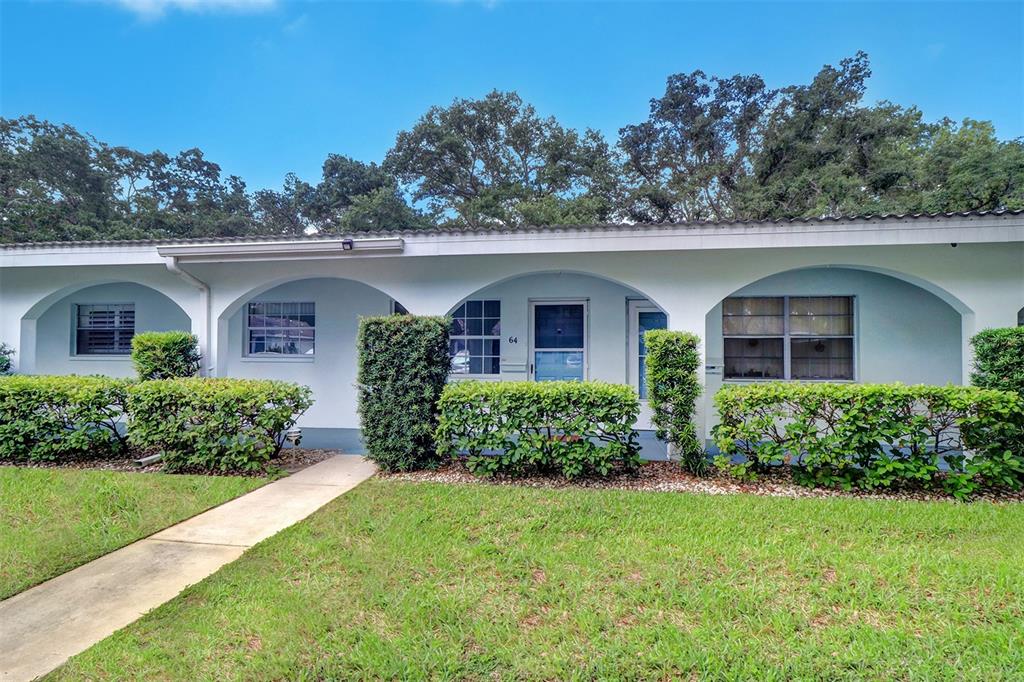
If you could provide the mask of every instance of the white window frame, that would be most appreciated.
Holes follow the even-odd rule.
[[[244,316],[243,329],[243,358],[249,360],[292,361],[312,361],[317,355],[317,335],[318,319],[316,301],[278,300],[255,300],[246,302],[242,312]],[[251,327],[249,322],[250,308],[253,304],[263,305],[270,304],[309,304],[313,306],[314,324],[312,328],[313,334],[313,352],[308,354],[291,354],[266,352],[260,353],[250,353],[250,329],[270,329],[266,327]]]
[[[543,351],[547,350],[551,351],[572,352],[583,351],[583,381],[589,380],[589,341],[590,337],[589,330],[590,319],[588,298],[548,299],[529,299],[528,340],[528,372],[529,380],[536,381],[535,362],[535,354],[538,350]],[[535,344],[535,307],[547,305],[583,305],[583,349],[536,349]]]
[[[775,381],[821,383],[856,383],[860,377],[858,344],[859,334],[859,312],[858,297],[851,294],[794,294],[734,295],[726,298],[777,298],[783,300],[783,333],[779,335],[734,335],[724,334],[724,309],[722,313],[722,327],[723,349],[722,376],[724,382],[766,382]],[[816,379],[792,378],[792,340],[815,339],[834,339],[847,338],[851,340],[851,359],[852,379]],[[794,298],[847,298],[851,300],[852,329],[853,333],[849,335],[814,335],[792,334],[790,326],[790,300]],[[781,338],[783,342],[783,376],[779,378],[745,377],[730,377],[725,374],[726,362],[724,340],[729,339],[770,339]]]
[[[646,299],[630,299],[628,303],[628,343],[627,382],[639,393],[640,389],[639,354],[639,313],[649,312],[664,313],[668,317],[666,312]],[[647,398],[641,398],[641,402],[647,402]]]
[[[88,359],[95,358],[113,358],[118,359],[131,357],[131,348],[123,352],[105,353],[87,353],[80,352],[78,341],[79,331],[90,329],[98,330],[107,328],[92,327],[87,329],[80,326],[81,307],[94,307],[131,308],[133,314],[132,337],[137,331],[135,302],[82,302],[73,304],[72,309],[73,314],[71,333],[72,356],[76,358]],[[122,328],[116,327],[108,328],[116,332]]]
[[[449,369],[449,376],[455,379],[498,379],[501,375],[501,355],[503,346],[501,333],[497,335],[491,334],[470,335],[470,334],[450,335],[450,341],[457,340],[465,341],[467,345],[470,340],[479,340],[483,342],[492,341],[499,341],[498,358],[499,367],[497,373],[457,373]],[[482,306],[482,313],[486,312],[486,302],[496,302],[500,305],[498,317],[499,325],[503,324],[504,301],[500,298],[494,297],[472,297],[464,300],[454,309],[457,310],[468,303],[474,301],[479,301]],[[489,319],[483,313],[480,320]],[[449,356],[452,360],[451,353],[449,348]],[[486,355],[482,357],[493,357]]]

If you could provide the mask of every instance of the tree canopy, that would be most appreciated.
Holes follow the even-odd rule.
[[[449,105],[432,107],[397,139],[381,165],[330,152],[315,185],[289,173],[279,189],[249,190],[242,178],[226,174],[197,147],[172,154],[113,146],[77,129],[28,116],[0,119],[0,241],[98,240],[360,232],[387,229],[420,229],[443,224],[474,228],[562,224],[827,217],[871,213],[938,212],[1024,207],[1024,141],[999,139],[991,122],[975,120],[926,122],[918,109],[888,102],[864,103],[864,91],[871,72],[867,54],[859,53],[834,65],[823,66],[809,83],[772,89],[756,74],[718,77],[699,71],[669,75],[664,94],[651,100],[648,119],[622,127],[613,145],[599,131],[566,128],[553,117],[542,117],[515,92],[494,91],[479,99],[457,99]]]
[[[552,117],[542,118],[514,92],[492,92],[480,100],[459,99],[447,107],[432,107],[410,130],[399,133],[384,165],[411,189],[413,200],[426,202],[441,219],[473,227],[491,225],[510,226],[541,223],[596,222],[608,219],[613,210],[614,168],[609,148],[602,135],[594,130],[578,131],[564,128]]]

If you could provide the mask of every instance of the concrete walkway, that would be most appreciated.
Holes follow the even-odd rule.
[[[0,680],[7,682],[29,680],[49,672],[68,659],[125,626],[238,557],[251,546],[310,515],[314,511],[373,475],[376,466],[360,456],[335,456],[109,554],[19,594],[0,603]]]

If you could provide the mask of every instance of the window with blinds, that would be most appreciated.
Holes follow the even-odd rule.
[[[724,373],[725,378],[750,379],[852,380],[854,376],[854,313],[853,296],[781,296],[777,297],[733,297],[723,301]]]
[[[315,352],[316,319],[314,302],[250,302],[247,307],[246,324],[246,356],[313,356]]]
[[[131,340],[135,332],[135,304],[80,304],[76,306],[76,322],[75,355],[128,355],[131,351]]]

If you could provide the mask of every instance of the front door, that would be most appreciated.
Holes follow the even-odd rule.
[[[583,381],[587,374],[587,306],[586,301],[546,301],[531,303],[532,332],[531,337],[531,375],[535,381],[549,381],[560,380]]]

